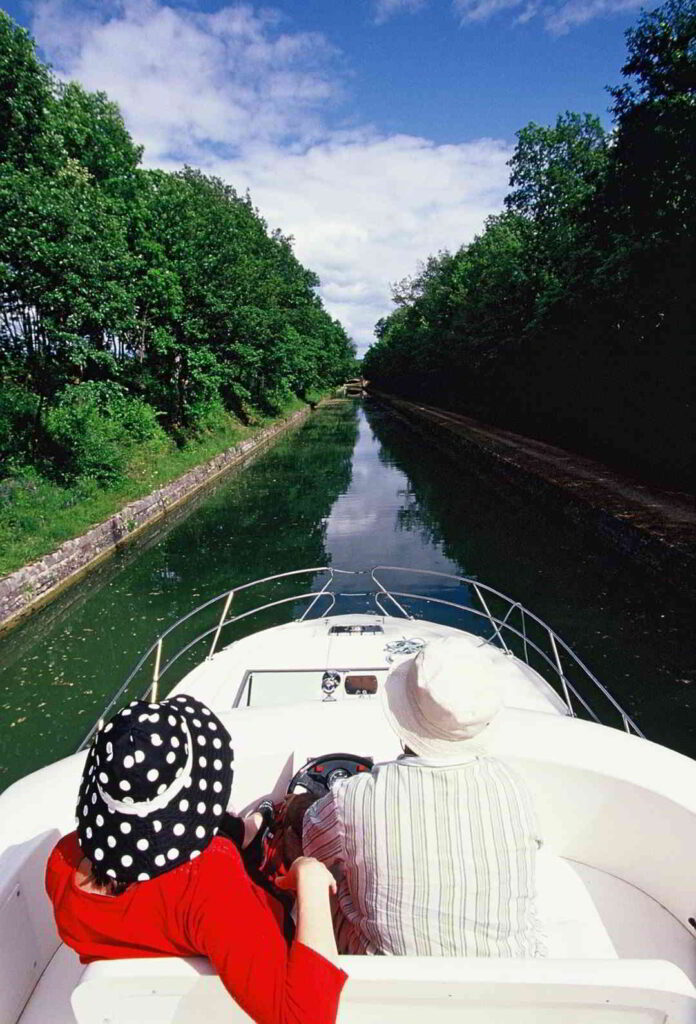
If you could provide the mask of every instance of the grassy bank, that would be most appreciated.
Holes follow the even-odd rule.
[[[115,513],[128,502],[139,499],[271,424],[306,406],[304,402],[294,398],[274,417],[257,414],[249,425],[245,425],[231,415],[221,416],[215,424],[178,446],[168,436],[133,447],[125,475],[119,483],[106,487],[89,478],[80,478],[71,486],[62,486],[43,477],[33,469],[24,469],[0,480],[0,577],[5,575],[53,551],[64,542],[80,535]]]

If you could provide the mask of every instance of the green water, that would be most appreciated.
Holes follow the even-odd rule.
[[[141,543],[112,558],[86,580],[0,640],[0,790],[24,774],[73,751],[141,654],[164,628],[197,605],[236,584],[292,569],[326,564],[360,569],[384,563],[472,575],[516,598],[550,623],[619,699],[649,737],[692,755],[696,752],[693,656],[693,606],[554,510],[464,464],[432,451],[421,438],[381,406],[348,402],[325,407],[246,468],[227,477],[174,522],[169,521]],[[365,577],[346,580],[344,590],[357,592],[340,610],[366,610]],[[275,601],[293,592],[288,583],[267,586],[260,596]],[[166,681],[173,682],[200,655],[200,648],[174,666]],[[288,612],[272,609],[255,621],[259,627],[282,621]],[[451,587],[444,582],[419,586],[435,596],[451,597]],[[251,598],[241,597],[236,611],[251,606]],[[215,624],[213,608],[203,625]]]

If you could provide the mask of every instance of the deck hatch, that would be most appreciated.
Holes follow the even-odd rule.
[[[383,626],[375,624],[357,624],[353,625],[332,625],[329,630],[329,635],[350,635],[379,634],[384,633]]]

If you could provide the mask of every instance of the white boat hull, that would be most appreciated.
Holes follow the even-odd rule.
[[[569,716],[562,700],[531,668],[510,655],[504,709],[487,739],[490,751],[514,766],[525,777],[536,801],[545,847],[539,858],[540,911],[548,934],[549,957],[543,961],[344,958],[349,977],[339,1020],[349,1022],[463,1021],[472,1024],[546,1022],[616,1024],[696,1021],[696,939],[687,919],[694,914],[693,852],[696,847],[696,763],[639,737]],[[203,961],[137,960],[102,962],[85,969],[58,940],[43,885],[44,862],[58,838],[74,828],[74,806],[85,753],[81,752],[36,772],[9,788],[0,799],[0,1024],[95,1024],[161,1024],[205,1019],[207,1024],[245,1019]],[[324,669],[373,674],[381,681],[388,668],[389,644],[457,631],[432,623],[353,615],[290,624],[246,637],[201,664],[171,692],[189,692],[208,703],[225,722],[235,742],[234,810],[243,811],[268,794],[280,799],[295,771],[309,758],[338,749],[384,761],[399,754],[399,747],[381,712],[378,696],[351,696],[339,687],[335,700],[322,700],[318,682]],[[382,633],[331,633],[331,628],[380,624]]]

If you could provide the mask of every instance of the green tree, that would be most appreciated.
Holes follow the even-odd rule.
[[[506,208],[530,219],[540,226],[548,228],[564,219],[568,219],[593,196],[606,168],[608,140],[598,118],[592,115],[567,112],[559,117],[553,127],[536,125],[533,121],[517,133],[518,143],[509,165],[511,169],[510,184],[512,190],[505,199]]]
[[[134,144],[125,126],[119,109],[103,92],[89,93],[76,82],[57,84],[51,111],[51,128],[60,141],[61,154],[66,161],[74,161],[86,170],[93,182],[103,186],[110,183],[119,194],[123,194],[127,184],[131,184],[142,155],[142,147]]]
[[[656,301],[663,315],[667,305],[693,310],[691,278],[694,268],[694,240],[696,236],[696,215],[693,198],[696,187],[696,2],[692,0],[669,0],[661,9],[641,15],[637,26],[627,32],[628,59],[622,70],[627,80],[621,86],[611,89],[617,132],[605,203],[606,217],[616,235],[621,236],[635,251],[635,261],[643,283],[635,288],[642,293],[652,274],[661,296]]]
[[[132,142],[118,107],[103,93],[90,93],[76,83],[59,83],[37,59],[31,37],[0,12],[0,387],[0,450],[8,451],[14,435],[17,458],[54,466],[55,473],[90,476],[103,482],[122,471],[111,458],[123,435],[126,408],[161,420],[182,440],[229,409],[244,419],[256,408],[276,411],[291,397],[340,381],[354,366],[354,348],[342,328],[326,313],[317,294],[318,278],[296,259],[290,238],[269,229],[248,195],[240,196],[232,186],[189,168],[173,174],[140,169],[142,150]]]
[[[518,133],[505,215],[489,218],[483,233],[452,256],[430,259],[419,276],[398,286],[394,296],[397,308],[376,326],[377,341],[363,359],[366,375],[385,388],[430,399],[603,458],[672,486],[693,487],[694,325],[696,321],[694,188],[696,176],[696,0],[668,0],[659,10],[644,14],[627,34],[628,52],[623,85],[613,90],[615,127],[609,136],[593,116],[565,113],[550,127],[529,124]]]
[[[18,26],[5,12],[0,10],[0,163],[9,163],[16,167],[24,167],[33,161],[37,154],[37,144],[46,129],[47,112],[51,105],[53,84],[49,70],[37,60],[33,41],[26,31]]]
[[[0,342],[5,354],[22,367],[26,381],[33,390],[49,399],[70,378],[83,376],[92,362],[94,368],[112,365],[111,339],[130,315],[129,277],[131,262],[123,220],[113,202],[95,190],[82,166],[71,160],[54,175],[45,175],[39,170],[0,169],[0,282],[1,304]]]

